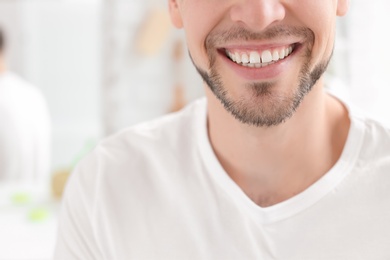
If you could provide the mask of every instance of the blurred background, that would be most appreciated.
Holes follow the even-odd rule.
[[[192,67],[185,48],[183,32],[175,30],[171,27],[164,0],[0,0],[0,25],[6,36],[5,58],[8,69],[33,85],[44,97],[49,116],[48,145],[48,167],[37,179],[10,178],[0,181],[0,245],[8,245],[0,247],[0,259],[50,259],[54,246],[59,205],[63,186],[69,173],[77,162],[92,149],[100,139],[124,127],[180,109],[187,103],[203,95],[202,82]],[[385,0],[354,0],[349,14],[344,18],[339,19],[337,40],[334,58],[326,78],[328,87],[371,116],[390,127],[389,109],[390,85],[387,78],[390,72],[390,36],[387,29],[390,19],[387,13],[390,9],[390,2]]]

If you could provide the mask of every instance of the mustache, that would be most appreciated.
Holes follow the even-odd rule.
[[[207,37],[205,43],[206,49],[225,44],[228,42],[237,41],[243,41],[268,40],[289,37],[295,37],[309,42],[310,43],[314,43],[314,35],[313,31],[306,27],[301,27],[285,26],[281,25],[270,28],[262,32],[254,32],[240,26],[236,25],[231,28],[227,30],[211,32]]]

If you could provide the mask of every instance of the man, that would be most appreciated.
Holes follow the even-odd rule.
[[[29,181],[47,182],[49,178],[50,152],[50,124],[49,115],[45,99],[39,90],[16,75],[8,70],[5,61],[5,36],[0,29],[0,181]]]
[[[347,14],[348,0],[315,1],[311,0],[168,0],[174,26],[185,29],[189,52],[197,69],[205,82],[206,98],[196,102],[177,114],[128,129],[106,140],[77,168],[67,189],[67,195],[64,200],[59,239],[55,259],[308,259],[390,259],[390,223],[390,131],[351,110],[342,102],[324,91],[323,74],[333,52],[336,16]]]

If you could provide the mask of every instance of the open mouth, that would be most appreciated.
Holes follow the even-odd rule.
[[[268,66],[272,64],[277,63],[285,59],[291,55],[297,48],[297,44],[293,44],[285,46],[261,51],[257,50],[253,50],[231,49],[227,49],[227,48],[223,50],[225,55],[233,62],[237,64],[245,67],[254,68],[260,68]]]

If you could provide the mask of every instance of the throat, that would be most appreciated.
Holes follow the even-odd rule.
[[[311,176],[301,176],[301,178],[292,178],[292,174],[278,181],[272,180],[266,180],[254,179],[239,177],[239,178],[232,176],[231,177],[234,181],[246,195],[247,197],[251,199],[254,203],[263,208],[270,207],[288,200],[292,198],[301,193],[311,186],[323,176],[323,175],[314,178]]]
[[[278,195],[269,195],[271,194],[261,196],[257,196],[254,194],[246,194],[255,204],[262,208],[265,208],[273,206],[279,204],[292,198],[298,194],[299,193],[289,194],[284,196]]]

